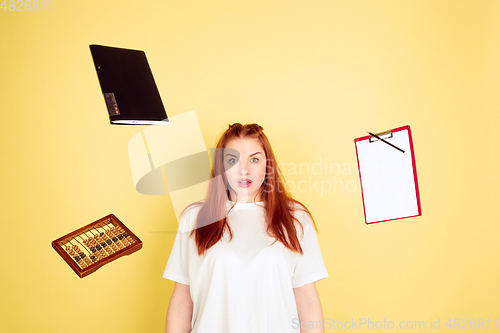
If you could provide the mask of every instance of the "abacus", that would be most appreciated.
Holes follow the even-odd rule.
[[[115,215],[111,214],[74,231],[53,241],[52,246],[81,279],[82,278],[94,272],[104,265],[125,255],[128,255],[142,248],[142,243]]]

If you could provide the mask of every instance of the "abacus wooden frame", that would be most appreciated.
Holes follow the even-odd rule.
[[[87,225],[76,230],[53,241],[52,246],[80,278],[82,278],[94,272],[98,269],[106,264],[119,258],[125,255],[128,255],[137,251],[142,248],[142,241],[133,233],[113,214],[110,214]],[[120,227],[132,237],[136,242],[130,246],[125,247],[98,261],[87,267],[82,269],[68,253],[64,250],[63,245],[68,243],[80,234],[84,233],[89,230],[104,222],[104,225],[109,224],[105,221],[111,219],[114,227]]]

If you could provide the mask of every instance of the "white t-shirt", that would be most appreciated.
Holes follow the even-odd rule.
[[[219,242],[206,251],[205,256],[199,256],[194,238],[189,236],[200,207],[192,208],[183,215],[163,277],[170,280],[190,286],[190,292],[193,303],[192,333],[300,333],[297,327],[297,311],[293,289],[328,277],[317,239],[315,230],[309,215],[301,210],[296,210],[295,215],[305,228],[303,238],[300,226],[295,227],[304,255],[291,251],[278,241],[271,245],[275,240],[266,233],[265,210],[261,203],[237,203],[228,214],[228,222],[234,235],[230,242],[227,232]]]

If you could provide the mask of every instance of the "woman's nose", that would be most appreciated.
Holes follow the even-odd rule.
[[[240,174],[244,175],[248,174],[248,165],[244,162],[240,161],[239,172]]]

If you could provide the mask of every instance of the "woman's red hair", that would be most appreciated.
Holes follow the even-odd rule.
[[[218,141],[213,159],[212,178],[209,184],[206,198],[204,202],[195,202],[184,209],[183,213],[192,207],[201,207],[197,216],[196,227],[191,231],[190,236],[194,235],[199,255],[203,254],[222,239],[226,231],[232,240],[232,232],[227,220],[227,204],[230,197],[224,167],[224,156],[223,151],[229,141],[238,138],[256,138],[260,141],[266,156],[266,177],[260,189],[261,199],[264,204],[268,226],[267,233],[292,251],[303,254],[297,235],[295,223],[296,219],[293,214],[296,208],[304,210],[311,218],[315,229],[317,229],[311,214],[307,208],[291,196],[285,188],[285,183],[267,136],[263,133],[263,128],[257,124],[244,124],[236,123],[229,126]]]

